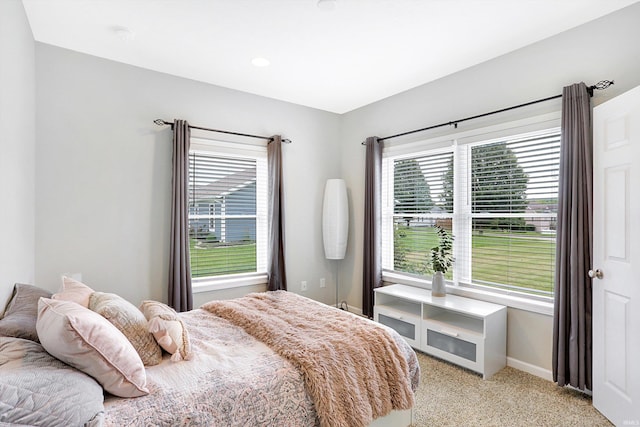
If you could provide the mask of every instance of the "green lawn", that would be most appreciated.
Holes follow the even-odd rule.
[[[553,267],[555,260],[555,236],[531,232],[508,232],[491,230],[481,233],[474,231],[472,243],[472,273],[473,281],[479,283],[495,284],[505,288],[525,288],[544,295],[553,291]],[[432,274],[425,270],[425,264],[430,248],[437,245],[437,236],[433,227],[413,227],[399,226],[400,233],[396,232],[395,244],[396,258],[395,267],[405,271],[420,274]],[[404,259],[398,260],[397,252],[404,253]],[[451,272],[447,272],[447,278],[452,279]]]
[[[553,268],[555,257],[555,236],[529,232],[510,233],[499,231],[486,231],[481,234],[475,231],[473,235],[472,258],[472,276],[474,281],[480,283],[498,284],[503,287],[525,288],[545,294],[553,291]],[[256,270],[256,243],[250,243],[231,246],[216,246],[198,243],[193,238],[190,245],[192,277],[201,277],[235,273],[251,272]],[[434,227],[413,227],[399,226],[395,239],[395,268],[402,271],[426,275],[430,275],[425,263],[430,248],[439,244]],[[453,278],[450,270],[445,276],[449,279]],[[404,257],[398,260],[399,253]]]
[[[521,236],[517,233],[513,235],[498,232],[484,235],[473,234],[472,263],[472,277],[477,281],[493,283],[526,288],[539,291],[543,294],[553,292],[554,267],[555,263],[555,236],[529,235]]]
[[[256,271],[256,246],[255,242],[230,246],[216,246],[209,244],[197,243],[196,239],[191,239],[190,245],[191,257],[191,265],[192,277],[202,277],[226,274],[242,273]]]

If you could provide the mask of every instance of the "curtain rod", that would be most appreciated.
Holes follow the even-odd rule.
[[[271,137],[256,135],[241,133],[229,131],[213,129],[189,125],[189,129],[195,129],[207,131],[227,134],[247,137],[267,140],[272,143],[273,138]],[[162,119],[155,119],[154,123],[159,126],[168,125],[173,129],[175,123],[166,121]],[[291,143],[291,140],[287,139],[282,139],[282,143]]]
[[[507,111],[547,101],[562,97],[562,93],[558,95],[552,96],[505,108],[477,115],[464,118],[443,123],[405,132],[381,138],[378,138],[378,142],[398,137],[420,132],[446,126],[453,126],[457,129],[458,124],[462,122],[479,118]],[[614,84],[614,80],[603,80],[594,85],[588,86],[587,90],[591,98],[593,96],[594,90],[603,90]],[[365,145],[365,141],[360,144]]]

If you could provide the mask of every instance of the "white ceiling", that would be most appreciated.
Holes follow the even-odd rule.
[[[141,67],[338,113],[343,113],[439,78],[551,36],[634,3],[639,0],[335,0],[335,7],[328,11],[317,7],[317,0],[22,0],[36,41],[38,41]],[[250,62],[255,57],[266,57],[271,63],[266,67],[255,67]],[[129,29],[135,37],[128,39],[115,30],[120,26]]]

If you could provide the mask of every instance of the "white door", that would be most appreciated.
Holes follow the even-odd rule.
[[[640,425],[640,86],[594,108],[593,115],[594,149],[594,250],[592,271],[601,270],[601,278],[593,277],[593,405],[604,415],[617,426]]]

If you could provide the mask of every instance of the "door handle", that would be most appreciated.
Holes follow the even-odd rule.
[[[591,278],[601,279],[603,278],[603,274],[602,270],[598,269],[594,270],[589,270],[588,272],[588,276]]]

